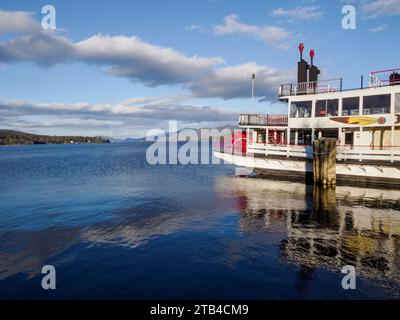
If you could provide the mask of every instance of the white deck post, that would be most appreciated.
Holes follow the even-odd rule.
[[[395,139],[395,123],[394,125],[395,119],[395,109],[396,97],[395,93],[392,93],[391,96],[391,104],[390,108],[391,116],[393,120],[393,123],[391,127],[391,163],[395,162],[394,161],[394,157]]]
[[[248,153],[250,142],[250,128],[246,128],[246,153]]]
[[[395,162],[394,161],[394,154],[395,138],[395,128],[393,124],[391,127],[391,163]]]
[[[268,155],[268,151],[269,137],[269,129],[267,126],[266,130],[266,134],[265,147],[265,155]]]
[[[361,137],[360,141],[362,142],[364,141],[363,138],[363,126],[360,126],[360,139]],[[362,162],[362,146],[360,149],[361,151],[359,155],[359,161]]]

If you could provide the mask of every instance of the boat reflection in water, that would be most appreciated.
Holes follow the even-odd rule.
[[[339,272],[345,264],[355,266],[357,276],[367,280],[380,281],[385,286],[400,288],[400,191],[390,190],[365,189],[352,187],[322,188],[295,183],[252,178],[224,178],[217,182],[217,190],[228,190],[236,195],[239,200],[238,205],[241,213],[240,228],[243,232],[251,232],[263,230],[267,232],[282,232],[283,236],[280,245],[281,260],[302,266],[306,273],[319,268],[326,268]],[[393,297],[399,296],[399,290],[393,290]]]

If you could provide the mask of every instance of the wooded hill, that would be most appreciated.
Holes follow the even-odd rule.
[[[98,137],[69,136],[57,136],[37,135],[18,131],[10,130],[0,130],[0,145],[21,145],[44,144],[65,144],[78,143],[76,144],[85,143],[109,143],[109,140]]]

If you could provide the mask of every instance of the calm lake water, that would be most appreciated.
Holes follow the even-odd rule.
[[[0,299],[41,299],[45,298],[104,299],[110,298],[139,299],[355,299],[400,298],[400,191],[338,187],[336,191],[321,191],[295,183],[234,177],[234,168],[228,165],[148,165],[145,158],[147,145],[143,143],[97,145],[46,145],[0,148]],[[57,290],[44,291],[41,287],[41,267],[48,264],[55,266],[57,273]],[[353,264],[357,273],[357,290],[343,290],[341,267]]]

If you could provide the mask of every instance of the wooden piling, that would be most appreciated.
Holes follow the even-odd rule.
[[[313,156],[314,162],[314,170],[313,175],[314,173],[314,182],[315,184],[319,184],[320,180],[320,176],[321,170],[320,171],[321,165],[320,167],[321,153],[322,153],[321,148],[321,142],[320,140],[316,140],[315,142],[314,140],[314,149],[313,147],[314,152]]]
[[[329,226],[331,229],[336,230],[339,228],[338,217],[338,212],[336,206],[336,190],[334,186],[328,186],[314,185],[313,192],[313,209],[312,218],[314,221],[318,221],[319,224],[323,226]]]
[[[325,186],[332,186],[336,185],[336,138],[320,138],[319,140],[315,140],[313,144],[313,169],[314,183],[319,184]]]
[[[336,147],[337,143],[337,139],[333,138],[332,138],[328,141],[330,141],[329,152],[328,157],[329,155],[329,161],[328,184],[332,186],[336,186],[336,164],[337,152]]]

